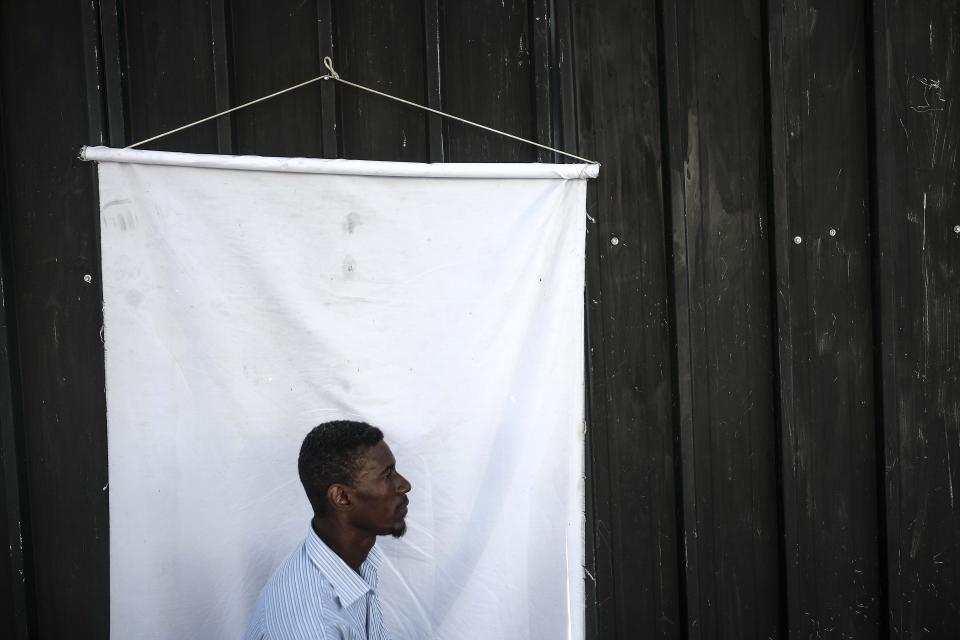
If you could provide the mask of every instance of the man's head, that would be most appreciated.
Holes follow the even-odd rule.
[[[301,481],[317,518],[334,520],[372,535],[385,535],[402,536],[406,529],[405,516],[411,484],[396,471],[394,458],[379,429],[363,422],[347,421],[333,421],[316,426],[305,438],[299,454],[298,469]]]

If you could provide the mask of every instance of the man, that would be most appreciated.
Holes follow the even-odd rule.
[[[396,470],[394,456],[385,442],[381,430],[362,422],[335,421],[318,425],[304,438],[298,461],[299,476],[314,512],[306,540],[278,568],[261,593],[245,636],[246,640],[381,640],[387,639],[376,589],[381,553],[374,547],[378,535],[402,536],[406,529],[405,518],[411,484]]]

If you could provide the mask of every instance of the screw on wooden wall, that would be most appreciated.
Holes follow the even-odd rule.
[[[953,230],[955,234],[960,234],[960,225],[955,225],[957,226],[954,226]]]
[[[619,244],[619,238],[615,236],[610,239],[611,245],[615,246]]]
[[[795,244],[800,245],[802,242],[802,238],[798,235],[799,236],[795,236],[793,240]]]
[[[88,284],[92,282],[92,276],[89,274],[85,274],[83,277],[83,281]]]
[[[837,234],[837,230],[833,228],[830,228],[828,232],[831,237],[835,237]]]

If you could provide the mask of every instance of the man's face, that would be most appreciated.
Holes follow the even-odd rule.
[[[396,461],[386,442],[382,441],[360,452],[359,468],[350,493],[354,508],[351,513],[351,523],[356,527],[375,535],[391,535],[401,537],[406,531],[405,517],[409,500],[406,495],[411,489],[411,484],[395,469]]]

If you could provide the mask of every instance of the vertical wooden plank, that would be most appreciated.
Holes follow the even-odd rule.
[[[92,166],[75,158],[78,147],[104,136],[95,119],[101,104],[97,86],[87,86],[91,45],[81,26],[91,15],[84,3],[65,3],[52,12],[46,4],[5,2],[0,10],[0,93],[20,98],[4,102],[2,133],[5,150],[8,217],[20,365],[21,395],[25,475],[29,507],[36,616],[36,638],[77,637],[104,638],[108,636],[108,522],[103,350],[100,335],[102,320],[97,247],[99,229]],[[45,38],[34,37],[41,24]]]
[[[101,43],[103,74],[103,96],[106,107],[107,132],[106,143],[114,147],[121,147],[129,144],[124,107],[125,89],[123,85],[123,64],[120,40],[120,20],[118,12],[118,0],[99,0],[100,16],[100,27],[99,34]]]
[[[957,188],[960,115],[956,102],[960,67],[960,5],[951,2],[874,0],[873,5],[874,31],[874,94],[876,117],[877,216],[882,373],[885,452],[890,635],[897,638],[952,637],[960,627],[960,411],[960,322],[956,322],[960,303],[960,198]]]
[[[504,0],[499,3],[447,2],[441,5],[441,28],[443,81],[445,110],[449,113],[528,139],[535,137],[533,85],[530,51],[531,33],[527,0]],[[449,161],[458,162],[502,161],[511,162],[529,161],[536,158],[535,147],[447,119],[445,123]]]
[[[574,2],[573,22],[580,151],[604,164],[587,208],[597,224],[589,224],[588,292],[590,344],[591,481],[593,492],[597,611],[592,625],[601,638],[675,638],[683,636],[678,575],[678,542],[667,296],[667,272],[661,172],[660,106],[656,30],[656,2]]]
[[[100,43],[100,25],[99,16],[94,3],[83,3],[81,10],[81,18],[80,28],[83,51],[83,75],[88,99],[85,111],[87,118],[87,126],[90,136],[89,145],[103,145],[106,140],[106,133],[104,125],[106,118],[106,107],[101,90],[103,83],[102,53]]]
[[[683,539],[681,576],[683,628],[688,640],[699,640],[702,636],[697,485],[697,463],[693,405],[693,379],[689,282],[692,277],[687,254],[686,198],[687,190],[686,159],[689,152],[687,124],[691,97],[690,64],[690,47],[686,46],[690,17],[690,3],[665,1],[660,3],[660,64],[663,75],[661,83],[664,97],[666,127],[665,138],[666,143],[664,181],[670,204],[666,224],[671,238],[673,323],[675,373],[674,377],[675,427],[678,431],[680,479],[679,497]]]
[[[231,107],[230,76],[229,62],[230,58],[228,39],[226,0],[210,0],[210,4],[212,35],[212,51],[214,90],[216,112],[221,112]],[[222,154],[232,154],[233,150],[232,127],[232,115],[224,115],[216,120],[217,136],[217,151]]]
[[[600,259],[602,238],[597,227],[598,201],[597,189],[588,189],[587,197],[588,228],[586,242],[586,279],[585,312],[586,350],[586,386],[587,398],[585,416],[587,428],[585,439],[585,511],[586,525],[585,536],[586,610],[585,615],[586,637],[590,640],[605,638],[616,638],[618,622],[617,579],[612,526],[615,507],[611,495],[612,475],[609,467],[611,451],[605,399],[606,387],[606,376],[602,298],[602,276]]]
[[[530,20],[532,33],[531,44],[531,56],[533,73],[535,128],[536,136],[535,141],[551,146],[555,146],[553,136],[555,102],[553,89],[552,20],[550,9],[550,0],[530,0],[531,15]],[[558,155],[535,146],[536,158],[538,162],[558,162]]]
[[[781,382],[782,468],[789,630],[792,637],[879,637],[881,630],[876,438],[872,345],[872,302],[869,229],[868,138],[863,5],[825,0],[780,0],[770,3],[770,101],[779,360]]]
[[[439,0],[423,0],[424,42],[424,52],[426,88],[426,104],[431,108],[443,111],[441,80],[441,52],[440,29],[440,13]],[[443,117],[433,114],[427,114],[428,158],[430,162],[443,162],[445,158],[445,144],[443,136]]]
[[[555,44],[551,57],[556,76],[555,91],[559,105],[557,114],[553,124],[554,128],[553,138],[563,150],[583,156],[578,151],[576,84],[574,61],[575,44],[573,39],[574,31],[572,8],[572,0],[552,0],[550,12],[553,23],[553,36]],[[589,190],[597,183],[588,183]]]
[[[315,7],[299,0],[276,0],[267,11],[262,3],[255,0],[232,0],[230,4],[232,33],[231,87],[235,102],[239,104],[326,73],[318,53],[317,33],[314,23]],[[291,156],[318,157],[322,155],[321,119],[316,116],[321,107],[321,87],[315,83],[234,113],[235,146],[238,153],[269,156]]]
[[[160,3],[149,0],[124,0],[121,11],[123,38],[126,48],[125,65],[127,117],[131,142],[135,142],[216,113],[211,14],[209,0],[198,2],[176,0]],[[203,153],[215,153],[217,149],[217,122],[211,121],[151,143],[140,148]]]
[[[339,131],[339,121],[337,95],[338,89],[335,82],[325,81],[320,88],[321,94],[321,121],[322,153],[324,158],[336,158],[341,157],[341,151]],[[317,0],[317,23],[319,60],[323,60],[327,56],[332,57],[335,66],[338,62],[334,39],[336,29],[333,5],[335,0]]]
[[[667,124],[677,350],[677,382],[686,560],[687,635],[699,638],[780,637],[778,517],[774,395],[772,376],[768,218],[764,118],[762,22],[760,2],[730,3],[665,0],[663,29],[668,111]]]
[[[338,32],[338,71],[346,79],[422,105],[426,94],[425,73],[425,45],[423,16],[405,3],[388,3],[352,0],[338,0],[334,6]],[[397,161],[426,161],[428,157],[427,118],[423,111],[349,87],[340,86],[342,152],[346,158]]]
[[[6,197],[7,189],[5,182],[8,160],[5,156],[2,131],[4,127],[0,125],[0,470],[4,491],[0,493],[0,549],[6,550],[0,554],[0,637],[27,640],[33,625],[30,619],[35,614],[31,597],[32,579],[30,568],[30,527],[27,519],[22,421],[18,419],[20,413],[15,381],[19,368],[13,306],[15,295],[13,289],[14,280],[11,259],[9,207]],[[5,123],[2,91],[0,91],[0,124]]]

